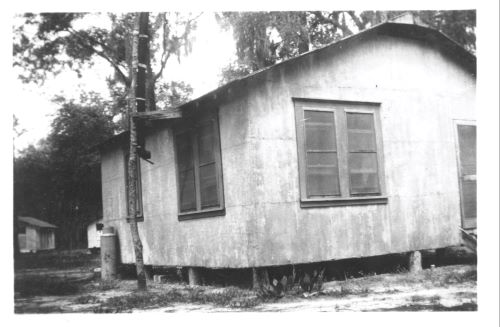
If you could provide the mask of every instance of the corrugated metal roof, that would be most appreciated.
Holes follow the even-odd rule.
[[[28,225],[41,228],[56,228],[58,227],[54,225],[38,219],[31,217],[23,217],[19,216],[18,218],[17,216],[18,221],[22,222]]]

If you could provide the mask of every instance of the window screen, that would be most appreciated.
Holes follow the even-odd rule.
[[[294,103],[298,146],[300,201],[300,207],[317,207],[368,204],[383,204],[387,203],[383,173],[382,143],[380,131],[379,113],[380,105],[376,103],[296,99]]]
[[[203,209],[219,205],[217,187],[216,165],[214,151],[214,131],[212,123],[198,128],[198,142],[199,164],[200,192],[201,208]]]
[[[333,112],[304,110],[304,120],[306,164],[306,191],[308,197],[315,196],[334,196],[340,193],[339,187],[338,164],[335,129],[335,120]]]
[[[350,187],[350,191],[352,195],[369,194],[373,194],[380,193],[378,166],[377,159],[376,141],[373,114],[367,113],[346,113],[348,144],[348,163]]]

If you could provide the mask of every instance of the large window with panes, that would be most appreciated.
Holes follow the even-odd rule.
[[[178,195],[179,220],[199,218],[224,215],[224,206],[221,161],[218,121],[216,111],[214,110],[196,117],[185,119],[175,130],[175,141]]]
[[[314,100],[294,99],[298,147],[301,207],[334,206],[365,204],[382,204],[387,202],[385,191],[382,144],[379,111],[379,105],[374,103]]]

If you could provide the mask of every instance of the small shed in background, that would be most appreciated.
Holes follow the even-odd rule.
[[[24,253],[29,252],[36,252],[42,250],[46,250],[55,249],[55,230],[57,226],[32,217],[17,217],[19,232],[17,236],[18,238],[20,252]]]
[[[95,221],[88,225],[87,228],[87,233],[88,247],[89,249],[100,248],[100,237],[102,233],[103,225],[103,220],[101,219],[96,221]]]

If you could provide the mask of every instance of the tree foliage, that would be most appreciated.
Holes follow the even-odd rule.
[[[402,14],[400,11],[365,11],[361,12],[347,11],[335,11],[329,12],[313,11],[303,12],[224,12],[216,16],[222,27],[232,27],[236,41],[237,61],[228,65],[222,72],[221,84],[276,63],[328,44],[332,42]],[[417,11],[411,12],[430,26],[439,30],[472,52],[475,52],[475,28],[476,20],[475,11]]]
[[[89,221],[101,216],[101,187],[98,155],[94,146],[113,135],[117,129],[129,129],[126,115],[132,78],[132,46],[136,15],[132,13],[115,14],[63,13],[28,13],[16,18],[18,23],[14,28],[13,51],[14,64],[23,82],[41,85],[47,78],[56,76],[63,71],[74,70],[79,78],[85,69],[92,66],[98,60],[105,60],[114,72],[107,80],[111,100],[106,101],[93,92],[84,93],[78,101],[70,101],[60,98],[55,101],[61,106],[53,120],[51,134],[37,146],[22,151],[14,163],[15,212],[20,215],[31,215],[52,222],[60,227],[59,234],[62,238],[59,243],[64,247],[72,247],[82,239],[81,230]],[[156,110],[157,98],[161,107],[165,105],[176,105],[188,99],[193,91],[187,83],[165,83],[161,81],[168,60],[178,58],[191,51],[191,33],[196,27],[196,15],[171,12],[151,14],[149,22],[149,46],[146,77],[147,110]],[[92,25],[85,19],[95,19],[100,23]]]
[[[111,94],[117,104],[114,108],[117,114],[124,112],[127,90],[130,85],[131,46],[134,23],[132,13],[119,14],[57,13],[28,13],[18,18],[22,23],[15,26],[13,44],[14,66],[19,67],[19,78],[26,83],[43,83],[47,77],[56,75],[65,70],[73,70],[81,77],[83,67],[91,67],[97,58],[105,60],[113,70],[113,75],[107,79]],[[150,110],[156,110],[155,96],[160,78],[163,76],[168,59],[176,58],[180,61],[181,56],[191,51],[192,41],[192,32],[196,27],[196,15],[172,12],[152,14],[149,25],[151,44],[150,66],[148,68],[148,92],[151,99]],[[91,18],[98,19],[104,27],[89,26],[81,22]]]
[[[61,98],[57,100],[60,106],[52,124],[51,131],[47,138],[43,139],[37,147],[31,146],[21,152],[19,156],[14,159],[14,206],[16,214],[31,216],[54,223],[59,227],[58,238],[58,244],[64,247],[72,247],[85,245],[83,234],[86,224],[102,216],[100,169],[98,153],[95,146],[113,135],[115,131],[115,125],[112,120],[112,116],[102,107],[102,100],[96,101],[96,95],[87,95],[84,104],[68,102]]]

